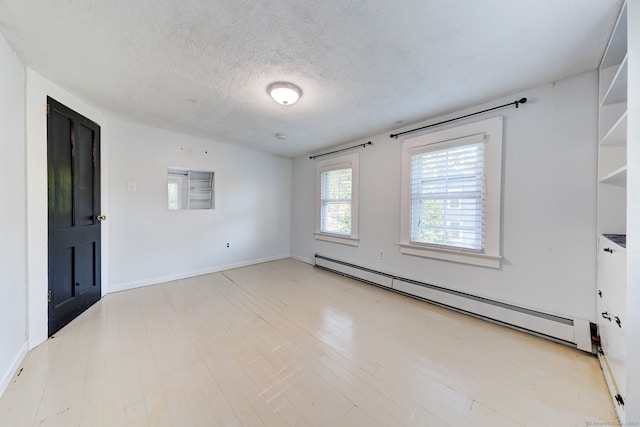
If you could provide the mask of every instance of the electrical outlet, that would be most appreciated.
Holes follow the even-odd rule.
[[[229,248],[230,247],[230,243],[226,243],[226,247]]]
[[[126,191],[129,192],[136,192],[137,190],[137,183],[134,181],[127,181],[126,184]]]

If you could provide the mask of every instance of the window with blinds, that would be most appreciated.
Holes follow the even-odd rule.
[[[469,143],[460,143],[441,149],[429,149],[412,155],[410,180],[411,194],[411,231],[410,242],[472,250],[483,250],[483,236],[484,212],[483,208],[484,192],[484,142]]]
[[[320,220],[320,231],[324,233],[328,233],[351,236],[352,220],[352,167],[347,167],[338,169],[322,171],[320,175],[320,201],[321,205]]]
[[[354,246],[358,246],[359,242],[358,231],[358,215],[359,209],[358,205],[359,171],[359,156],[356,152],[321,160],[316,162],[316,221],[314,237],[319,240]]]
[[[404,254],[492,268],[500,268],[502,258],[501,251],[501,201],[502,161],[502,117],[495,117],[484,120],[452,127],[405,139],[402,148],[401,214],[399,250]]]

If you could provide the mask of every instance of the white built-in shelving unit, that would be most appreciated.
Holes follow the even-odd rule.
[[[214,207],[213,191],[214,179],[214,173],[207,171],[196,171],[190,170],[188,174],[189,191],[188,194],[188,209],[213,209]]]
[[[627,291],[626,260],[627,167],[627,76],[628,72],[627,57],[627,6],[625,1],[599,68],[599,102],[598,193],[597,318],[597,322],[600,341],[599,358],[621,423],[625,423],[626,378],[627,342],[626,333],[627,319],[626,299]]]

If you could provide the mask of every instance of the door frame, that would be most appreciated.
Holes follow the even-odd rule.
[[[102,212],[108,212],[107,160],[108,156],[108,118],[103,112],[84,102],[27,67],[26,74],[26,132],[27,184],[25,188],[27,199],[27,335],[26,351],[34,348],[48,339],[48,206],[47,183],[47,135],[46,100],[49,95],[75,111],[81,111],[101,125],[101,195]],[[108,294],[108,221],[103,224],[101,232],[102,296]]]

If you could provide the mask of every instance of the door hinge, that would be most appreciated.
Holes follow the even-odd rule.
[[[50,303],[52,299],[52,294],[50,289],[48,292],[48,302]]]
[[[46,115],[50,115],[50,104],[47,103],[46,108]]]
[[[615,316],[615,323],[617,323],[617,325],[621,328],[622,328],[621,323],[621,321],[619,317],[617,316]]]
[[[615,400],[619,406],[624,406],[624,401],[623,397],[619,394],[616,394],[615,396]]]

